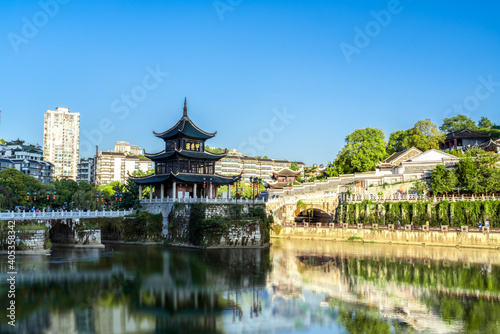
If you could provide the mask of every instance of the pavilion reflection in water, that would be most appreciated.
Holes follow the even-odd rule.
[[[443,258],[432,262],[426,255],[410,257],[396,255],[375,257],[363,254],[367,247],[360,248],[361,252],[304,250],[293,242],[275,246],[271,250],[191,251],[180,252],[168,250],[145,248],[126,249],[122,252],[95,254],[76,253],[67,256],[69,260],[63,264],[51,263],[45,266],[34,265],[37,261],[23,261],[27,274],[18,283],[18,321],[16,329],[29,333],[152,333],[156,332],[177,333],[214,333],[292,331],[298,332],[310,330],[314,327],[343,328],[355,333],[403,333],[410,330],[444,333],[487,330],[498,327],[498,319],[495,315],[500,313],[500,270],[496,262],[456,262]],[[476,254],[470,250],[471,259],[485,259],[484,252]],[[0,332],[14,332],[11,327],[0,323]]]

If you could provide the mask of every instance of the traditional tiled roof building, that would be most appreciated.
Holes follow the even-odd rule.
[[[478,145],[478,148],[480,148],[486,151],[494,152],[496,153],[500,153],[500,139],[494,140],[489,139],[491,140],[488,141]]]
[[[481,144],[488,141],[490,139],[490,135],[470,130],[464,127],[463,129],[456,131],[448,133],[445,138],[443,143],[440,144],[440,149],[444,150],[457,149],[467,149]]]
[[[215,162],[227,154],[214,154],[205,150],[205,141],[215,136],[217,132],[211,133],[205,132],[196,126],[187,115],[187,106],[185,99],[183,116],[173,127],[166,131],[159,133],[153,132],[155,136],[165,141],[165,150],[152,154],[145,153],[145,156],[155,162],[155,174],[142,178],[131,177],[131,179],[140,186],[148,186],[155,188],[154,197],[163,200],[166,196],[173,199],[180,198],[215,198],[217,194],[217,187],[224,185],[229,185],[239,178],[238,176],[226,177],[215,174]]]
[[[301,173],[301,171],[294,171],[288,168],[285,168],[277,172],[273,172],[273,177],[274,183],[268,183],[268,187],[272,189],[281,189],[286,186],[287,186],[291,183],[293,184]]]

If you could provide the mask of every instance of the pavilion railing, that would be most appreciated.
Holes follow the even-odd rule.
[[[16,212],[12,211],[8,212],[0,212],[0,220],[14,220],[37,219],[55,219],[78,218],[92,218],[115,217],[122,217],[133,213],[132,208],[131,210],[113,211],[47,211],[35,212],[31,211],[25,212]]]
[[[175,203],[173,202],[180,203],[197,203],[220,204],[263,204],[266,202],[262,199],[248,199],[250,198],[238,199],[233,198],[229,199],[217,198],[212,199],[206,198],[178,198],[174,199],[169,197],[162,199],[142,199],[140,204],[152,204]]]

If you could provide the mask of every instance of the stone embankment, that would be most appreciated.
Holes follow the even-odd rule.
[[[271,238],[318,240],[343,241],[350,241],[354,242],[396,244],[421,245],[430,245],[454,247],[491,248],[496,249],[500,249],[500,233],[476,232],[459,232],[455,231],[451,232],[433,231],[416,231],[400,229],[398,230],[381,230],[377,228],[372,229],[356,228],[311,227],[282,227],[278,234],[271,232]]]

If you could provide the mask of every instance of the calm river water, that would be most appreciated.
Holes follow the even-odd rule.
[[[265,250],[202,251],[156,247],[111,245],[102,250],[55,249],[50,256],[17,256],[16,328],[7,325],[6,315],[0,315],[0,333],[333,333],[500,333],[500,251],[484,250],[341,243],[322,241],[274,240],[273,248]],[[1,304],[4,311],[7,305],[7,256],[0,255]]]

